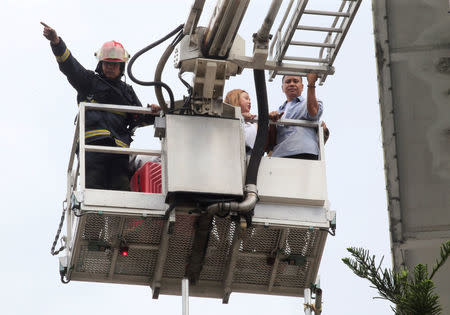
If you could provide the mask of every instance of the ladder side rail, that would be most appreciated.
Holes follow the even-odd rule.
[[[334,33],[330,31],[326,36],[324,42],[325,43],[330,43],[330,40],[333,34]],[[336,28],[337,23],[340,17],[338,16],[336,16],[333,21],[330,27],[332,28]],[[342,2],[339,8],[338,12],[342,12],[344,8],[346,0],[342,0]],[[323,58],[323,54],[324,48],[321,48],[319,54],[319,58]],[[328,57],[330,56],[326,56]],[[326,58],[328,59],[330,58]]]
[[[342,33],[337,34],[337,35],[334,42],[336,43],[336,47],[331,49],[328,54],[329,56],[329,65],[333,64],[339,50],[351,25],[362,0],[359,0],[355,1],[351,1],[350,5],[348,10],[351,11],[350,17],[347,18],[343,20],[341,27],[343,29]],[[321,78],[320,82],[321,86],[325,81],[328,75],[328,73]]]
[[[283,38],[277,51],[274,60],[279,63],[282,61],[291,42],[294,34],[301,18],[309,0],[298,0],[297,5],[295,11],[287,28],[284,34]]]
[[[331,64],[333,63],[341,46],[350,27],[352,23],[360,4],[362,0],[358,0],[360,1],[352,1],[349,6],[348,10],[351,16],[347,18],[342,21],[340,28],[343,30],[342,33],[338,34],[335,39],[334,42],[336,45],[336,47],[330,51],[330,60]]]
[[[280,36],[281,38],[281,32],[287,18],[291,9],[294,0],[290,0],[290,1],[283,17],[278,28],[272,41],[270,46],[269,53],[270,58],[273,59],[273,50],[278,40]]]

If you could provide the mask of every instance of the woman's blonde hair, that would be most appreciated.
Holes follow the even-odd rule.
[[[245,90],[239,89],[233,89],[227,93],[225,100],[226,101],[224,102],[237,107],[240,107],[239,100],[240,96],[242,93],[246,93],[248,94]]]

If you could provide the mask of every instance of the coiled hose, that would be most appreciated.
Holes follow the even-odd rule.
[[[184,26],[184,23],[175,29],[164,37],[145,47],[139,51],[131,58],[127,67],[127,71],[128,75],[132,81],[140,85],[147,86],[153,86],[158,87],[161,95],[162,101],[158,98],[161,107],[164,113],[167,113],[169,110],[162,97],[161,88],[165,88],[169,95],[170,101],[170,109],[174,109],[174,97],[172,91],[168,85],[160,81],[142,81],[138,79],[133,75],[132,71],[132,67],[137,58],[151,49],[157,46],[182,30]],[[173,46],[173,43],[168,47]],[[167,62],[168,55],[166,59]]]

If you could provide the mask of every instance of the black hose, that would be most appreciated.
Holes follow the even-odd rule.
[[[166,49],[160,59],[157,65],[155,72],[154,81],[161,82],[161,78],[163,70],[166,64],[168,59],[172,53],[176,46],[182,39],[184,37],[182,28],[172,42]],[[166,114],[169,112],[167,107],[163,96],[161,86],[155,86],[155,93],[158,101],[164,113]],[[171,104],[170,108],[172,112],[175,109],[173,104]]]
[[[168,59],[172,53],[176,46],[182,39],[184,37],[183,30],[181,29],[170,45],[166,49],[160,59],[157,65],[155,72],[154,80],[160,82],[163,70],[166,64]],[[166,114],[169,112],[167,107],[163,96],[161,86],[155,86],[155,93],[158,101],[164,113]],[[172,112],[175,109],[173,104],[171,104],[170,108]]]
[[[268,104],[265,76],[264,70],[253,69],[258,108],[258,125],[257,134],[247,170],[245,185],[253,184],[257,185],[257,176],[260,162],[264,153],[264,149],[268,134],[269,125]]]
[[[164,52],[161,57],[159,61],[155,70],[154,81],[159,82],[161,81],[162,73],[163,70],[168,59],[172,53],[174,49],[173,45],[169,45]],[[155,94],[157,98],[158,102],[162,109],[165,114],[167,114],[168,110],[163,96],[161,86],[155,85]],[[175,109],[173,102],[172,104],[172,99],[171,97],[171,102],[170,109],[173,110]],[[169,96],[170,98],[170,93]]]
[[[157,81],[142,81],[133,76],[132,67],[137,58],[146,52],[160,44],[171,37],[176,34],[183,29],[184,25],[183,23],[174,30],[159,40],[147,46],[139,51],[131,58],[127,67],[127,71],[128,75],[132,81],[140,85],[149,86],[156,86],[165,88],[169,95],[170,101],[170,107],[174,109],[174,98],[173,93],[169,86],[163,82]]]
[[[183,114],[187,111],[189,110],[189,105],[191,101],[193,92],[193,87],[186,81],[182,78],[182,73],[180,72],[179,71],[178,76],[179,80],[184,84],[188,91],[188,97],[185,98],[185,101],[181,110],[181,114]]]

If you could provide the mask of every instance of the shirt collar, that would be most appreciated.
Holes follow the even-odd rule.
[[[300,95],[301,96],[299,96],[295,98],[290,102],[292,102],[296,103],[301,102],[305,99]],[[279,107],[280,111],[284,110],[285,109],[288,102],[287,100]]]

